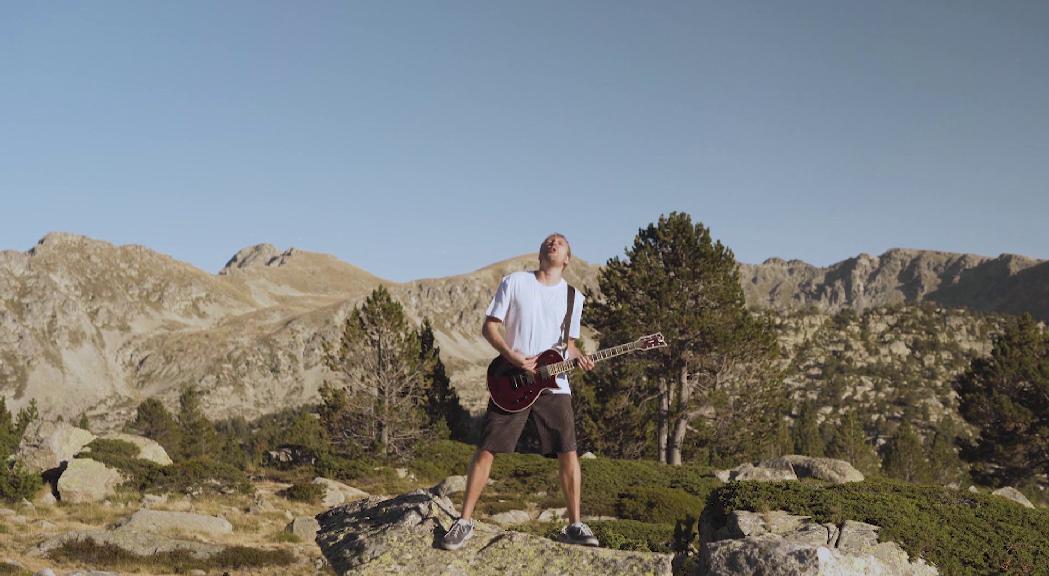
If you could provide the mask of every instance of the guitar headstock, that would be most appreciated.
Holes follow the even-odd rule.
[[[652,335],[643,336],[637,340],[638,348],[641,350],[645,350],[667,346],[667,343],[664,337],[661,333],[650,334]]]

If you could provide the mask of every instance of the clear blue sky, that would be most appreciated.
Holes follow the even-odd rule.
[[[326,2],[136,1],[0,2],[0,249],[26,250],[48,231],[70,231],[118,243],[143,244],[214,273],[243,246],[264,242],[330,253],[391,280],[462,273],[537,248],[540,238],[554,229],[568,234],[577,255],[596,263],[623,252],[638,228],[675,209],[706,223],[746,263],[776,256],[824,265],[864,252],[879,254],[891,246],[1049,258],[1049,1],[725,2]]]

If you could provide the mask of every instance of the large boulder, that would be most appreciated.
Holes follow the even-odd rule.
[[[107,467],[102,463],[86,458],[73,458],[57,480],[56,489],[61,501],[71,503],[99,502],[104,500],[113,494],[115,488],[125,480],[120,473]]]
[[[15,457],[33,472],[42,472],[58,468],[65,462],[69,461],[85,446],[96,438],[91,432],[62,422],[34,421],[25,430]]]
[[[144,557],[162,553],[177,552],[187,553],[197,559],[206,559],[223,551],[226,547],[218,545],[183,539],[166,538],[153,533],[124,529],[114,530],[85,530],[71,531],[45,540],[30,550],[31,556],[43,556],[69,542],[91,541],[97,545],[111,545],[131,554]]]
[[[224,518],[194,513],[140,509],[130,517],[119,523],[116,527],[125,531],[162,533],[167,532],[205,536],[218,536],[231,533],[233,528],[230,522]]]
[[[326,507],[331,507],[342,504],[346,502],[369,497],[368,493],[340,482],[321,477],[317,477],[311,483],[320,485],[324,488],[325,493],[321,503]]]
[[[285,528],[285,532],[295,535],[301,540],[305,542],[310,542],[314,541],[320,526],[316,518],[308,516],[297,517],[288,524]]]
[[[772,467],[789,467],[795,473],[798,478],[812,478],[826,481],[837,484],[849,482],[860,482],[864,480],[864,475],[847,461],[829,458],[813,457],[801,455],[786,455],[779,458],[761,462],[759,466]]]
[[[417,491],[386,500],[371,498],[329,510],[317,516],[321,528],[316,540],[323,553],[337,574],[357,574],[361,575],[407,573],[417,576],[464,574],[488,575],[635,574],[671,575],[671,555],[566,545],[537,536],[502,530],[494,526],[477,522],[473,539],[458,551],[448,552],[434,545],[453,521],[454,512],[448,499],[425,491]]]
[[[151,439],[141,436],[123,433],[114,433],[102,436],[103,439],[107,439],[118,440],[130,443],[136,446],[139,450],[138,458],[145,460],[150,461],[162,466],[167,466],[173,463],[163,446]]]
[[[735,481],[762,481],[766,482],[789,481],[798,480],[797,476],[788,463],[777,463],[754,465],[747,463],[730,470],[717,471],[715,475],[724,482]]]
[[[1035,506],[1018,490],[1012,487],[1003,487],[993,491],[992,494],[998,496],[1008,499],[1020,504],[1025,507],[1033,509]]]

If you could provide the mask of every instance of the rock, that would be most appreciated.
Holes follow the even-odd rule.
[[[763,462],[759,466],[789,466],[798,478],[813,478],[839,484],[849,482],[859,482],[864,480],[863,474],[854,468],[850,463],[843,460],[795,455],[787,455],[779,458]]]
[[[593,452],[587,451],[580,456],[581,459],[596,459],[597,457]]]
[[[55,575],[54,571],[49,568],[45,568],[41,570],[34,573],[34,576],[55,576]]]
[[[721,481],[721,482],[725,483],[730,482],[733,470],[718,470],[714,472],[715,477]]]
[[[42,472],[56,468],[70,459],[85,446],[96,438],[88,431],[75,427],[63,422],[35,421],[29,425],[24,433],[15,457],[32,472]]]
[[[539,522],[550,522],[565,521],[567,518],[567,508],[554,508],[552,509],[547,509],[542,511],[538,517]]]
[[[233,528],[229,521],[223,518],[200,514],[143,509],[136,512],[130,517],[118,524],[117,528],[127,531],[144,532],[176,532],[204,536],[214,536],[230,534]]]
[[[431,492],[439,496],[447,496],[465,491],[467,479],[465,475],[454,475],[448,477],[430,489]]]
[[[337,481],[332,480],[320,477],[316,477],[311,483],[324,485],[326,492],[321,504],[327,507],[332,507],[350,501],[368,497],[369,495],[365,492]]]
[[[788,468],[776,467],[754,466],[750,464],[743,464],[732,471],[730,479],[736,481],[766,481],[770,482],[781,481],[790,481],[797,480],[797,477],[793,471]]]
[[[121,433],[114,433],[102,436],[101,438],[125,441],[135,445],[139,450],[138,458],[156,463],[164,467],[173,463],[166,451],[160,444],[153,440],[145,437],[131,434]]]
[[[1020,504],[1025,507],[1030,508],[1034,508],[1034,505],[1018,490],[1012,487],[1004,487],[993,491],[992,494],[998,496],[1008,499]]]
[[[45,485],[46,489],[41,491],[35,499],[37,505],[48,507],[55,505],[58,502],[53,493],[50,489],[50,487]]]
[[[848,520],[841,526],[837,547],[843,551],[861,553],[871,550],[878,545],[878,533],[880,529],[879,526]]]
[[[56,487],[59,495],[59,499],[68,503],[81,503],[102,501],[113,494],[115,487],[125,480],[120,473],[107,467],[102,463],[86,458],[75,458],[70,460],[67,467],[58,479]]]
[[[320,526],[317,520],[313,517],[306,516],[296,518],[285,527],[285,532],[293,534],[304,542],[313,542],[315,539]]]
[[[869,576],[873,575],[894,576],[933,576],[938,574],[937,570],[921,561],[908,565],[905,552],[903,564],[889,565],[877,556],[848,554],[828,546],[794,542],[771,534],[740,539],[730,539],[707,543],[701,549],[698,574],[709,576]]]
[[[146,493],[142,495],[141,506],[145,508],[151,508],[157,505],[163,504],[168,501],[168,496],[165,494],[159,495]]]
[[[671,555],[566,545],[536,536],[501,530],[491,525],[477,522],[473,539],[453,554],[433,545],[453,520],[446,511],[452,509],[451,502],[424,491],[417,491],[385,500],[371,498],[329,510],[317,516],[321,528],[316,541],[336,573],[341,575],[350,573],[362,575],[408,573],[418,576],[469,574],[502,576],[509,573],[538,575],[583,574],[638,574],[671,575]]]
[[[30,554],[34,556],[43,556],[67,542],[91,541],[97,545],[112,545],[139,556],[147,556],[168,552],[183,551],[198,559],[205,559],[224,550],[223,546],[189,540],[166,538],[155,533],[135,530],[121,527],[114,530],[71,531],[44,541],[31,549]]]
[[[531,520],[531,517],[527,511],[521,510],[511,510],[493,515],[489,519],[490,521],[501,526],[506,527],[527,523]]]
[[[312,450],[303,446],[291,445],[285,445],[280,447],[276,450],[268,451],[265,456],[267,465],[281,469],[287,469],[302,466],[311,466],[315,464],[316,458]]]
[[[17,513],[15,510],[7,508],[0,508],[0,518],[8,517],[16,515]]]

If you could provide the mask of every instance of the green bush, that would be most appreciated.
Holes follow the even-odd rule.
[[[628,492],[621,493],[617,502],[617,516],[621,518],[635,520],[647,523],[666,524],[673,525],[676,521],[683,520],[687,517],[698,518],[704,507],[704,500],[678,489],[659,487],[637,487]]]
[[[419,479],[436,483],[451,475],[461,475],[465,474],[476,448],[469,444],[448,440],[436,440],[419,446],[410,467]],[[504,458],[500,456],[497,460]]]
[[[672,543],[675,533],[674,524],[660,524],[648,523],[631,520],[619,520],[617,521],[599,521],[588,524],[593,530],[603,547],[621,550],[634,550],[667,553],[672,551]]]
[[[756,511],[782,509],[794,514],[808,515],[820,522],[841,522],[847,519],[881,526],[880,540],[897,542],[913,557],[920,556],[939,568],[941,574],[957,575],[1024,574],[1049,575],[1049,511],[1027,509],[1001,498],[940,487],[883,480],[833,485],[811,482],[758,483],[754,482],[731,483],[714,491],[709,498],[706,513],[715,521],[723,520],[729,512],[740,509]]]
[[[320,503],[325,494],[325,489],[322,485],[309,482],[303,482],[294,484],[280,493],[281,495],[290,500],[314,504]]]
[[[43,484],[40,475],[27,470],[20,464],[11,464],[0,461],[0,499],[12,502],[19,501],[24,498],[31,501]]]
[[[150,477],[144,479],[138,489],[146,491],[193,493],[199,492],[214,493],[231,493],[236,492],[247,494],[251,492],[252,486],[242,470],[230,465],[205,458],[195,458],[163,467],[158,467]]]

